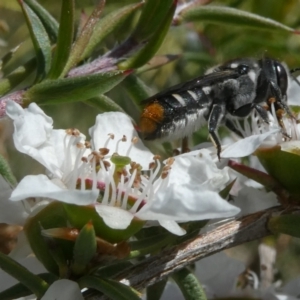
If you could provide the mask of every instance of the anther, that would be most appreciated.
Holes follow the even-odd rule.
[[[81,161],[87,163],[88,161],[87,157],[83,157],[82,156]]]
[[[84,147],[86,146],[82,143],[78,143],[76,144],[77,148],[82,149],[86,148]]]
[[[139,140],[138,137],[133,137],[131,141],[133,144],[136,144],[138,141]]]
[[[154,169],[156,165],[156,163],[155,162],[151,162],[150,164],[149,162],[149,169]]]
[[[110,150],[107,148],[99,148],[99,150],[100,154],[104,156],[108,154]]]
[[[80,136],[80,131],[78,129],[74,128],[68,128],[70,129],[66,129],[66,134],[74,136]]]

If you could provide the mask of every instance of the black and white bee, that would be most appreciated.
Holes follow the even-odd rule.
[[[209,135],[217,150],[218,157],[220,158],[221,146],[217,133],[218,126],[223,125],[240,136],[243,136],[233,123],[232,118],[246,118],[254,109],[265,123],[269,123],[268,112],[273,102],[276,111],[278,120],[284,130],[282,119],[282,115],[286,113],[293,118],[287,103],[288,71],[280,62],[269,58],[258,59],[244,58],[230,61],[209,70],[205,75],[172,87],[165,91],[157,94],[144,101],[145,105],[141,115],[139,127],[144,139],[149,140],[159,139],[168,140],[183,138],[191,134],[207,123]]]

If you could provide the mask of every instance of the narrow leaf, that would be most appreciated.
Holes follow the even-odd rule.
[[[125,112],[122,107],[118,105],[118,104],[108,97],[104,95],[98,95],[100,96],[96,97],[86,100],[85,103],[95,108],[99,109],[100,112],[109,112],[111,111],[122,112],[126,113]]]
[[[24,80],[35,70],[36,66],[36,59],[34,58],[32,59],[31,59],[22,66],[20,66],[11,73],[5,77],[1,80],[0,81],[0,95],[3,95],[11,90],[18,85]]]
[[[80,278],[78,281],[79,286],[82,288],[86,287],[95,289],[101,292],[111,299],[118,300],[139,300],[140,298],[137,291],[136,291],[130,287],[113,280],[109,279],[98,278],[93,276],[87,276]]]
[[[83,272],[86,268],[89,263],[90,263],[91,259],[95,256],[97,247],[95,231],[93,226],[92,223],[87,223],[81,230],[75,242],[72,269],[75,274],[79,274]]]
[[[177,238],[168,233],[163,233],[161,234],[147,238],[136,241],[133,241],[129,243],[130,247],[132,251],[130,253],[130,258],[132,258],[148,254],[155,251],[158,251],[163,247],[170,244],[173,241]]]
[[[79,37],[77,39],[73,45],[72,49],[67,62],[61,76],[62,77],[66,75],[70,69],[80,62],[82,54],[92,34],[94,28],[101,14],[105,4],[105,0],[100,0],[98,5],[93,12],[87,21],[81,32]]]
[[[54,80],[46,80],[34,86],[24,93],[24,103],[37,102],[41,104],[51,104],[67,102],[83,101],[104,93],[111,89],[125,78],[131,71],[111,71],[111,72],[95,74],[86,76],[60,79]]]
[[[173,278],[179,287],[184,297],[184,299],[189,300],[207,300],[206,295],[203,288],[199,282],[197,278],[191,271],[186,268],[183,269],[173,274],[172,278]]]
[[[13,174],[5,158],[0,154],[0,175],[2,175],[5,180],[12,186],[16,186],[17,182],[16,179]]]
[[[39,18],[43,24],[49,36],[50,40],[54,43],[57,41],[58,29],[59,26],[58,23],[54,17],[42,6],[37,2],[34,0],[24,0],[29,7],[34,11]]]
[[[28,219],[24,227],[25,233],[31,248],[36,256],[43,264],[48,271],[54,274],[59,274],[58,266],[56,262],[53,258],[51,252],[47,243],[41,232],[43,228],[47,229],[49,228],[53,228],[58,226],[62,227],[66,227],[66,223],[65,216],[62,204],[58,202],[53,202],[46,207],[34,216]]]
[[[74,0],[62,0],[61,12],[60,23],[56,47],[52,65],[49,74],[48,78],[55,79],[53,78],[58,78],[61,73],[62,72],[70,53],[72,45],[74,32],[75,7]]]
[[[81,60],[82,60],[90,56],[93,51],[96,47],[98,45],[103,41],[103,39],[114,31],[130,16],[145,3],[139,3],[126,6],[118,10],[112,12],[101,19],[98,22],[94,28],[91,36],[81,56]]]
[[[141,68],[140,67],[136,73],[138,75],[144,72],[146,72],[155,69],[160,68],[160,67],[165,65],[178,59],[181,55],[173,55],[169,54],[171,55],[161,55],[155,56],[143,66]]]
[[[296,32],[294,29],[284,25],[271,19],[260,16],[259,15],[233,8],[221,6],[214,6],[210,5],[204,6],[199,4],[193,4],[182,10],[177,18],[174,22],[179,25],[183,21],[188,22],[192,21],[207,22],[219,24],[230,25],[236,25],[240,27],[251,28],[262,30],[281,31]]]
[[[48,35],[42,23],[38,17],[28,5],[21,0],[19,0],[22,10],[23,11],[33,44],[35,50],[37,63],[37,74],[36,81],[40,81],[41,79],[45,77],[50,68],[51,60],[51,47]]]
[[[271,217],[268,223],[268,227],[271,232],[275,234],[281,233],[290,235],[291,236],[299,238],[300,236],[300,216],[298,215],[292,215],[288,214],[290,215],[283,215]]]
[[[1,292],[0,293],[0,299],[4,300],[17,299],[19,298],[28,296],[32,294],[32,291],[27,287],[21,283],[17,283],[11,287]],[[52,274],[48,273],[42,273],[44,274],[39,274],[38,276],[45,281],[50,285],[56,280],[58,279],[57,277]]]
[[[146,0],[143,8],[142,13],[136,26],[135,29],[129,39],[131,39],[139,43],[147,40],[154,35],[155,32],[160,28],[166,17],[172,7],[176,6],[177,1],[172,0],[156,1]]]
[[[122,86],[130,97],[140,112],[141,108],[141,101],[147,99],[151,95],[151,91],[149,87],[145,85],[145,83],[139,78],[133,74],[131,74],[123,81]]]
[[[17,50],[20,48],[21,44],[19,44],[19,45],[12,49],[3,56],[0,61],[0,70],[2,70],[5,66],[12,58]]]
[[[161,296],[163,293],[168,280],[166,279],[165,279],[155,283],[155,284],[148,287],[146,292],[147,294],[147,300],[156,300],[161,298]]]
[[[133,56],[118,65],[120,69],[138,68],[142,66],[150,60],[155,54],[158,50],[162,43],[168,31],[173,18],[174,13],[176,8],[176,4],[174,1],[173,3],[167,12],[164,18],[159,25],[156,31],[152,31],[152,36],[143,48]]]
[[[112,277],[118,273],[128,268],[133,266],[132,262],[128,261],[119,261],[116,263],[111,264],[100,268],[94,274],[100,277],[108,278]]]
[[[226,200],[229,195],[229,194],[231,190],[231,189],[236,181],[236,179],[232,180],[227,186],[226,185],[224,189],[219,192],[219,194],[222,198]]]
[[[35,275],[29,271],[23,266],[15,261],[11,258],[4,254],[0,252],[0,268],[7,273],[16,279],[30,289],[38,298],[42,296],[46,291],[48,287],[48,284],[42,279],[39,276]]]

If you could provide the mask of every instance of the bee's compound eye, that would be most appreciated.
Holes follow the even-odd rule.
[[[278,63],[280,62],[275,62],[275,64],[277,79],[278,85],[280,88],[282,95],[285,95],[287,90],[288,82],[287,73],[285,69],[282,64]]]
[[[237,69],[240,75],[244,75],[248,73],[249,69],[249,66],[242,64],[238,66]]]

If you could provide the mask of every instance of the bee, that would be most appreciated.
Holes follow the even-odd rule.
[[[189,136],[207,123],[209,136],[217,149],[217,155],[220,160],[221,144],[217,132],[219,126],[223,125],[238,135],[244,137],[236,127],[233,121],[234,118],[246,118],[254,109],[264,122],[269,123],[268,112],[272,103],[274,104],[278,120],[284,130],[282,116],[284,112],[294,118],[287,104],[288,72],[285,66],[276,60],[268,58],[257,60],[250,58],[243,58],[229,61],[210,69],[204,76],[198,77],[187,82],[176,85],[145,100],[140,119],[139,128],[145,140],[153,140],[157,139],[168,140],[180,139]]]

